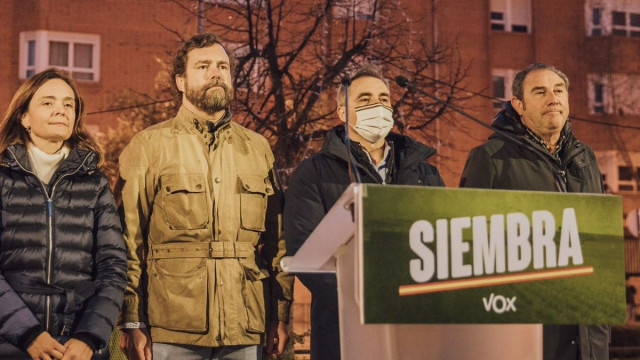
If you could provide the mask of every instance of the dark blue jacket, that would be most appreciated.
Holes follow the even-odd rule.
[[[59,167],[48,185],[41,182],[31,169],[25,147],[21,145],[13,145],[6,150],[0,168],[0,358],[30,358],[24,351],[42,331],[48,331],[53,337],[78,338],[97,350],[106,348],[122,302],[126,279],[127,263],[121,225],[107,178],[97,168],[96,153],[82,149],[73,149]]]

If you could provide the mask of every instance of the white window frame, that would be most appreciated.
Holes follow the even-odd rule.
[[[617,181],[617,192],[638,192],[638,185],[633,173],[635,172],[637,174],[640,169],[639,167],[629,167],[628,165],[618,164],[616,174],[618,178]],[[619,171],[622,167],[630,169],[632,173],[631,180],[624,180],[620,178],[620,173]]]
[[[211,4],[215,5],[219,4],[238,5],[243,6],[246,4],[246,0],[202,0],[203,3]],[[257,1],[258,0],[248,0],[251,5],[256,5]]]
[[[609,76],[597,74],[588,74],[587,78],[588,82],[588,100],[590,113],[595,115],[600,114],[611,114],[613,111],[612,96]],[[601,100],[596,99],[596,90],[598,85],[602,86],[603,96]]]
[[[359,20],[370,20],[374,9],[373,7],[376,2],[373,0],[337,0],[333,7],[333,17],[339,19],[353,18]]]
[[[490,0],[490,13],[501,13],[503,18],[501,19],[490,19],[493,31],[500,31],[518,33],[531,33],[532,29],[532,17],[531,19],[532,8],[530,0]],[[514,31],[514,26],[526,26],[526,31]],[[493,25],[502,25],[504,30],[493,29]],[[526,9],[526,13],[518,13],[516,17],[515,11]],[[524,23],[519,23],[519,21],[515,20],[518,16],[524,19]]]
[[[504,84],[504,93],[505,97],[500,100],[504,101],[509,101],[513,97],[512,90],[513,79],[518,71],[514,69],[501,69],[497,68],[491,70],[491,78],[492,82],[491,87],[493,93],[493,77],[499,77],[503,78]],[[493,109],[499,109],[502,107],[502,103],[499,103],[493,100]],[[495,98],[496,94],[492,93],[491,95]]]
[[[624,155],[618,150],[601,150],[595,152],[598,165],[602,173],[606,178],[607,193],[635,193],[640,192],[640,189],[637,182],[633,176],[631,180],[621,180],[619,176],[620,167],[631,167],[633,172],[637,175],[640,170],[640,152],[628,152]]]
[[[86,82],[100,82],[100,36],[93,34],[62,32],[43,30],[20,32],[19,57],[19,79],[27,79],[28,72],[34,74],[53,67],[67,71],[71,74],[75,72],[86,73],[92,74],[92,80],[82,79],[77,79],[77,81]],[[70,63],[66,66],[54,66],[49,64],[49,45],[52,41],[69,43],[69,59]],[[92,68],[77,67],[73,66],[73,54],[74,48],[73,44],[85,44],[92,45]],[[34,64],[28,64],[29,56],[29,43],[34,44]]]
[[[257,58],[257,64],[254,65],[249,76],[250,86],[238,86],[236,90],[250,90],[254,93],[258,93],[260,89],[260,81],[261,71],[265,69],[268,65],[266,63],[266,59],[261,58]],[[248,45],[241,43],[227,43],[225,47],[229,49],[233,53],[235,58],[238,58],[247,54],[249,50]]]
[[[640,1],[616,0],[587,0],[585,3],[585,12],[586,36],[605,36],[614,34],[614,32],[618,32],[617,36],[640,37],[640,25],[631,26],[631,16],[634,15],[640,16]],[[625,17],[625,25],[613,25],[613,14],[616,12],[624,13]],[[594,9],[599,9],[601,13],[600,18],[600,24],[593,24],[593,15]]]
[[[611,12],[612,19],[611,21],[612,27],[611,33],[615,35],[631,37],[640,37],[640,24],[636,25],[635,26],[631,24],[631,16],[634,15],[640,17],[640,12],[633,12],[627,11],[615,10]],[[623,25],[614,24],[613,20],[613,16],[615,12],[624,14],[625,18],[625,24]]]

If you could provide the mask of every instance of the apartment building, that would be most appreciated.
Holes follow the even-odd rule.
[[[565,72],[571,81],[570,96],[572,123],[576,136],[595,149],[609,194],[622,195],[625,216],[640,207],[640,2],[631,0],[426,0],[422,1],[397,1],[397,10],[380,16],[399,16],[414,24],[410,36],[424,39],[430,44],[442,43],[453,44],[468,72],[460,87],[474,96],[458,104],[475,117],[488,123],[501,106],[490,97],[507,100],[512,96],[510,86],[515,74],[530,63],[541,62],[552,64]],[[13,94],[23,80],[33,74],[52,66],[68,70],[73,74],[87,103],[89,125],[95,132],[114,125],[125,113],[114,108],[115,100],[127,91],[148,95],[154,100],[156,79],[166,74],[166,64],[183,37],[188,37],[200,29],[211,30],[209,23],[195,16],[199,12],[205,19],[223,15],[214,8],[217,3],[234,3],[239,0],[1,0],[0,5],[0,81],[0,109],[6,109]],[[462,115],[451,113],[434,122],[425,132],[430,145],[438,148],[439,154],[433,162],[441,171],[447,186],[457,186],[468,150],[485,140],[491,132]],[[640,240],[633,236],[633,227],[626,231],[627,272],[636,286],[640,287]],[[300,293],[294,309],[295,332],[302,333],[308,329],[309,294]],[[375,21],[366,15],[374,4],[373,0],[340,0],[339,3],[353,3],[354,9],[361,13],[360,21]],[[437,80],[451,68],[434,66],[428,71]],[[297,0],[314,5],[321,0]],[[309,342],[298,347],[303,353]]]

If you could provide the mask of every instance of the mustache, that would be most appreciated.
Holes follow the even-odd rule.
[[[227,84],[220,80],[215,80],[210,82],[204,86],[205,91],[213,87],[220,87],[227,91],[229,90]]]

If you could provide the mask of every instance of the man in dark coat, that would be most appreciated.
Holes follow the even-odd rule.
[[[349,112],[349,128],[350,150],[345,143],[345,126],[339,125],[330,130],[319,154],[302,162],[291,179],[285,195],[284,224],[287,254],[294,255],[351,182],[347,157],[352,155],[355,171],[363,183],[444,186],[443,182],[436,168],[426,163],[426,159],[435,154],[435,149],[426,146],[406,136],[389,132],[393,126],[391,103],[388,84],[376,67],[366,66],[353,75],[346,107],[344,86],[339,86],[337,115],[344,123]],[[340,360],[340,343],[337,286],[336,276],[332,274],[298,274],[299,279],[312,293],[311,316],[311,359],[316,360]]]
[[[591,193],[603,193],[601,175],[593,151],[574,137],[568,119],[569,110],[568,77],[555,67],[544,64],[533,64],[516,75],[512,87],[513,97],[495,117],[492,125],[496,132],[490,136],[488,141],[472,150],[469,155],[460,182],[460,187],[499,189]],[[543,337],[543,351],[545,360],[567,359],[594,360],[608,359],[609,328],[605,326],[586,326],[564,325],[560,326],[544,326]]]

